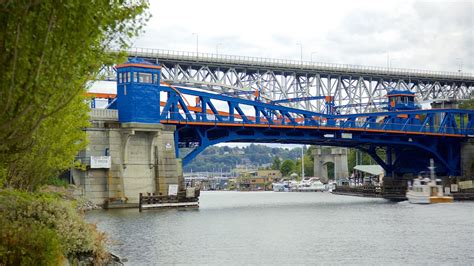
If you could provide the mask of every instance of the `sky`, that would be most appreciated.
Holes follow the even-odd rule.
[[[345,1],[341,0],[321,1],[295,0],[291,1],[263,0],[216,1],[212,0],[192,1],[188,0],[174,1],[150,0],[150,12],[152,16],[140,37],[133,40],[133,47],[161,49],[196,52],[196,36],[199,52],[300,60],[301,54],[306,61],[377,66],[400,68],[407,68],[448,71],[474,72],[474,0],[453,1],[381,0],[369,0]]]
[[[204,0],[194,1],[188,0],[174,1],[150,0],[150,13],[152,17],[139,37],[132,40],[132,47],[171,50],[210,53],[283,59],[303,60],[318,62],[432,70],[454,72],[458,71],[474,73],[474,0],[433,1],[405,0],[348,0],[312,1],[294,0],[290,1],[270,0],[250,0],[228,1]],[[242,146],[242,144],[222,144],[220,145]],[[297,145],[288,145],[289,149]],[[110,90],[116,90],[113,85]]]

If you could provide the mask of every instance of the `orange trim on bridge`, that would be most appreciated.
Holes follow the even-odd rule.
[[[415,95],[409,94],[392,94],[390,95],[385,95],[388,97],[403,96],[415,97]]]
[[[146,68],[157,69],[161,69],[161,66],[151,65],[146,64],[132,63],[124,63],[126,64],[122,64],[118,65],[115,67],[116,69],[128,67],[137,67]]]
[[[88,93],[85,93],[86,96],[96,98],[101,98],[112,99],[116,98],[116,94],[102,93],[86,92]]]
[[[465,135],[458,134],[436,133],[427,132],[405,131],[388,130],[378,129],[352,128],[326,127],[328,126],[301,126],[285,125],[253,124],[239,123],[203,122],[182,122],[175,120],[161,120],[160,123],[167,124],[199,125],[222,126],[242,127],[271,128],[284,128],[289,129],[296,128],[300,129],[327,130],[334,130],[355,131],[359,131],[381,133],[409,134],[416,135],[444,136],[451,137],[465,137]]]

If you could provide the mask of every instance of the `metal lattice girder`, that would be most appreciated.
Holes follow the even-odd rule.
[[[374,132],[386,133],[443,136],[451,135],[458,136],[474,135],[474,111],[470,110],[448,109],[412,110],[401,110],[385,112],[378,112],[359,114],[345,114],[339,115],[318,113],[306,110],[291,108],[254,100],[250,100],[168,85],[159,87],[161,92],[166,93],[160,113],[160,119],[162,123],[192,124],[190,123],[220,124],[242,126],[266,126],[270,127],[289,126],[318,127],[328,127],[332,129],[352,131],[366,131],[375,130]],[[185,98],[199,98],[195,106],[190,106]],[[221,106],[216,106],[219,101]]]
[[[380,110],[380,106],[373,103],[382,101],[388,90],[392,88],[409,90],[416,93],[417,101],[427,101],[435,99],[467,99],[474,96],[474,75],[469,73],[428,71],[420,70],[319,63],[299,61],[210,54],[151,49],[133,49],[128,52],[130,57],[140,57],[152,62],[162,64],[162,80],[176,85],[187,86],[225,93],[240,90],[259,90],[262,98],[269,100],[277,100],[300,97],[321,96],[335,96],[335,105],[344,106],[339,111],[343,113],[360,113]],[[322,112],[325,104],[320,99],[311,101],[293,102],[286,103],[290,107],[300,108],[311,111]]]

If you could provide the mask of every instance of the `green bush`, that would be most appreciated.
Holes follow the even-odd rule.
[[[57,264],[63,257],[63,251],[61,248],[59,240],[55,231],[33,220],[8,221],[3,217],[0,220],[0,265],[52,265]]]
[[[67,187],[69,183],[64,180],[57,177],[48,177],[43,183],[43,185],[50,185],[60,187]]]
[[[56,259],[58,259],[57,254],[59,252],[65,257],[71,258],[81,254],[89,254],[95,257],[98,262],[107,257],[107,253],[105,249],[105,236],[97,231],[94,225],[88,224],[76,210],[73,202],[61,199],[60,195],[56,193],[32,193],[9,190],[0,190],[0,215],[2,218],[2,239],[0,242],[0,251],[9,254],[8,261],[17,261],[24,258],[15,257],[18,255],[26,256],[25,260],[34,262],[34,264],[48,264],[50,256],[56,255]],[[52,249],[44,250],[44,256],[39,258],[35,246],[43,247],[50,246]],[[19,246],[12,250],[11,241],[17,241]],[[25,234],[22,233],[23,228],[31,233]],[[30,227],[23,227],[17,225],[34,225]],[[17,230],[10,230],[13,228],[20,228]],[[55,247],[55,240],[59,244]],[[27,245],[34,242],[33,246]]]

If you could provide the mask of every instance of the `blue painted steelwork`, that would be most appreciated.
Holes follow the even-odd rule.
[[[409,104],[396,109],[397,105],[391,107],[391,111],[374,113],[341,115],[312,112],[263,102],[233,97],[182,87],[173,87],[169,85],[160,85],[155,82],[144,84],[127,80],[127,84],[118,83],[118,109],[121,122],[147,122],[177,125],[175,140],[177,147],[192,147],[196,149],[183,158],[183,164],[187,163],[208,146],[223,142],[271,142],[351,147],[366,151],[382,166],[389,175],[398,176],[408,173],[416,173],[425,169],[429,159],[434,158],[437,164],[437,173],[449,175],[460,175],[460,144],[474,134],[474,110],[443,109],[439,110],[420,110]],[[130,67],[130,63],[119,68],[119,73],[139,73],[149,69],[149,66],[136,64]],[[389,152],[385,158],[381,158],[376,151],[382,149]],[[196,106],[190,106],[186,98],[196,99]],[[150,73],[159,74],[159,69],[155,68]],[[405,92],[406,98],[412,96]],[[129,92],[125,93],[125,84]],[[399,92],[392,97],[398,97]]]

